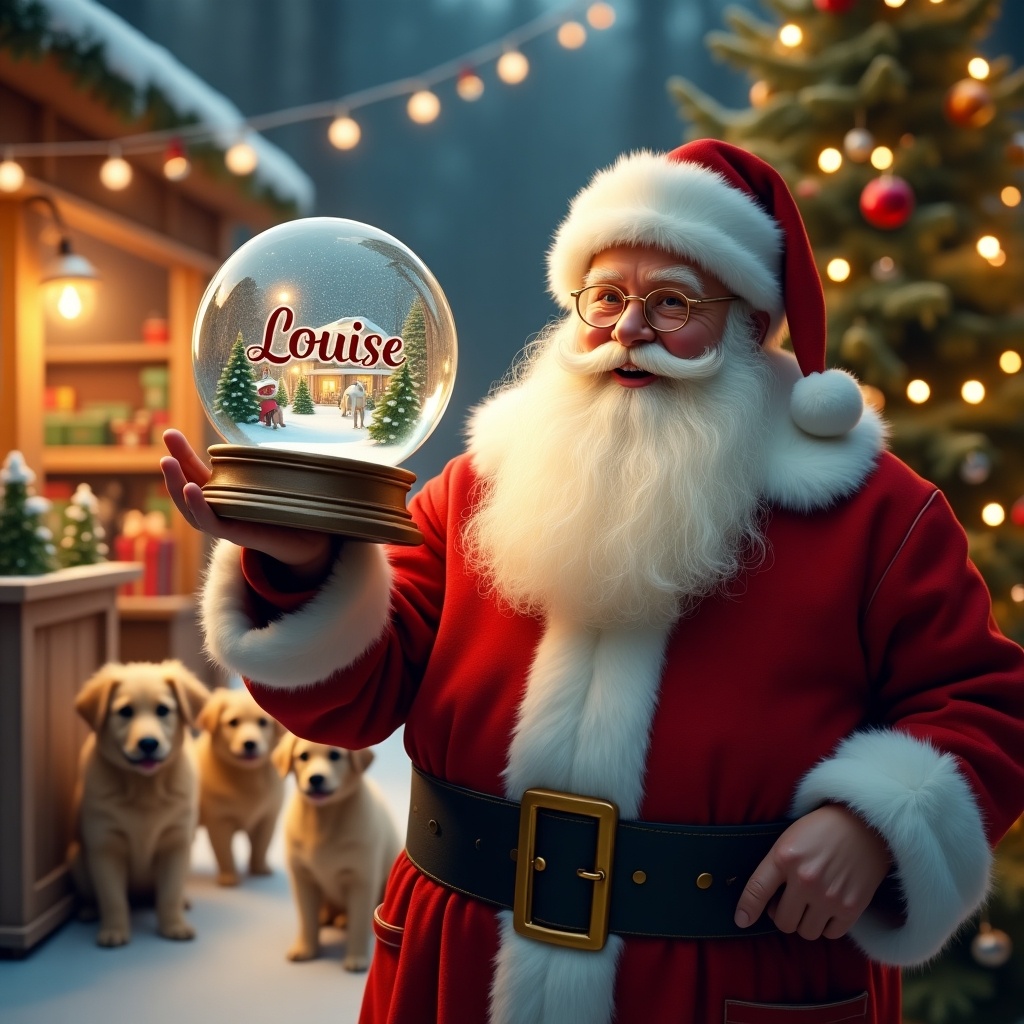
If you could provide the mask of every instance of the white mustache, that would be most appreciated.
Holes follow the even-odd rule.
[[[578,376],[594,375],[609,372],[628,364],[658,376],[679,380],[707,380],[719,373],[725,359],[724,346],[718,346],[690,359],[684,359],[673,356],[660,344],[653,342],[628,347],[611,340],[600,345],[592,351],[579,351],[573,337],[563,337],[556,340],[556,353],[558,361],[564,370]]]

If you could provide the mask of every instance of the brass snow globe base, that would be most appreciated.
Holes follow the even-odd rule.
[[[262,449],[244,445],[217,444],[208,449],[212,464],[212,478],[203,486],[204,496],[219,515],[229,518],[338,534],[360,540],[414,546],[424,540],[404,505],[416,475],[402,468],[356,460],[294,451]]]

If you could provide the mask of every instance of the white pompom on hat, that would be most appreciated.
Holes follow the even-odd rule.
[[[580,287],[594,256],[615,245],[651,246],[689,259],[722,281],[728,289],[771,317],[765,343],[774,343],[788,322],[790,342],[804,378],[794,388],[790,412],[799,429],[819,437],[839,437],[857,425],[864,407],[858,381],[842,370],[825,370],[826,321],[823,291],[802,217],[782,176],[769,164],[745,150],[718,140],[700,139],[662,155],[644,151],[624,155],[610,167],[599,172],[573,200],[548,252],[548,285],[555,302],[567,310],[574,308],[570,292]]]
[[[276,394],[279,385],[276,379],[269,375],[257,379],[256,384],[257,391],[260,392],[268,388],[272,388],[269,394],[261,397],[269,397]]]

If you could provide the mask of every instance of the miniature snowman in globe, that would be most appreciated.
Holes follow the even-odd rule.
[[[453,391],[456,362],[456,331],[448,302],[432,273],[406,245],[378,228],[343,218],[315,217],[296,220],[266,230],[240,247],[217,271],[201,301],[194,325],[192,353],[196,387],[208,418],[225,442],[209,448],[212,476],[203,489],[208,501],[221,516],[341,534],[360,539],[402,544],[418,544],[422,539],[404,505],[415,476],[398,465],[425,442],[443,414]],[[337,396],[357,382],[367,395],[365,417],[356,430],[338,415]],[[283,425],[287,405],[287,430],[266,429]]]

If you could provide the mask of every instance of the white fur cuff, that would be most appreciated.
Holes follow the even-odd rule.
[[[962,922],[977,910],[986,897],[992,860],[975,796],[951,754],[939,752],[928,743],[892,729],[858,732],[841,743],[833,756],[814,767],[801,782],[793,803],[793,814],[799,817],[827,802],[840,802],[860,814],[886,840],[893,857],[905,903],[906,920],[904,926],[892,929],[869,910],[851,930],[850,936],[872,960],[902,967],[922,963],[936,955]]]
[[[209,655],[219,663],[249,679],[269,687],[289,689],[311,685],[352,664],[379,638],[388,622],[392,573],[381,545],[347,540],[329,578],[310,602],[263,627],[254,626],[247,609],[250,595],[240,565],[241,548],[221,540],[213,552],[201,598],[201,622]]]

